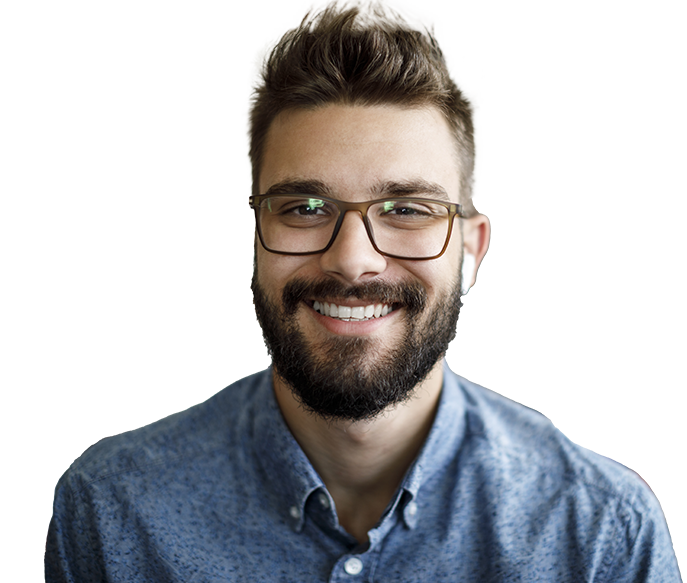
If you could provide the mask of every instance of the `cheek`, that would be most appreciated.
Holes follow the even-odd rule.
[[[444,261],[449,258],[442,257],[438,260],[428,263],[421,273],[417,269],[414,274],[421,280],[431,295],[443,292],[454,284],[457,279],[457,261]]]
[[[256,252],[256,261],[255,270],[256,278],[263,291],[271,297],[275,297],[275,287],[277,287],[279,279],[279,264],[277,256],[267,252],[258,244]]]
[[[451,279],[451,273],[448,259],[445,254],[438,259],[427,261],[419,261],[413,265],[407,264],[405,268],[407,272],[406,277],[409,274],[416,280],[423,285],[429,297],[430,303],[434,302],[438,295],[444,294],[446,290],[450,285]]]
[[[305,275],[308,264],[312,262],[312,256],[299,257],[295,256],[279,255],[267,252],[258,244],[256,256],[256,272],[258,282],[266,293],[272,297],[276,297],[280,295],[283,288],[293,278],[300,275]]]

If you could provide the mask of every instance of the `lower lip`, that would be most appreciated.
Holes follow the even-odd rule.
[[[352,320],[346,321],[322,315],[307,304],[305,304],[310,313],[312,314],[316,321],[333,334],[352,336],[361,336],[373,334],[381,327],[395,320],[400,310],[395,310],[382,317],[358,321]]]

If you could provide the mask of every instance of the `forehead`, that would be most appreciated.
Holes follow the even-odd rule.
[[[317,109],[285,111],[275,118],[267,134],[260,177],[260,192],[264,192],[272,186],[281,182],[312,180],[324,183],[333,195],[348,200],[372,199],[385,183],[432,183],[442,188],[454,202],[459,200],[459,172],[455,141],[448,124],[439,110],[433,107],[413,108],[389,106],[328,105]]]

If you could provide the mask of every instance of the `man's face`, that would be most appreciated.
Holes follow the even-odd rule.
[[[278,375],[288,384],[305,407],[328,418],[367,419],[410,396],[414,387],[432,370],[454,336],[460,305],[458,276],[461,253],[457,224],[446,254],[435,260],[417,261],[393,259],[381,255],[373,249],[359,213],[349,211],[332,246],[326,252],[308,256],[288,256],[269,253],[258,244],[253,287],[257,314]],[[260,178],[260,192],[318,194],[356,203],[398,194],[459,201],[459,178],[454,139],[441,113],[433,108],[408,109],[395,106],[353,106],[331,105],[314,110],[291,110],[278,115],[268,132]],[[353,310],[382,304],[382,316],[361,320],[343,320],[347,307]],[[321,313],[324,302],[337,305],[338,317]]]

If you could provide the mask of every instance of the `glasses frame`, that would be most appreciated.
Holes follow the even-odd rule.
[[[466,218],[463,214],[461,205],[440,200],[418,197],[390,197],[363,202],[347,202],[323,196],[303,193],[293,193],[289,194],[264,194],[249,196],[249,205],[255,211],[256,230],[262,246],[267,251],[275,254],[297,256],[313,255],[323,253],[331,248],[339,232],[346,214],[351,211],[360,213],[369,239],[376,252],[384,256],[397,259],[414,260],[432,260],[441,257],[448,247],[452,232],[455,217]],[[448,228],[445,242],[440,252],[434,255],[425,257],[408,257],[385,252],[379,249],[374,239],[372,227],[367,216],[370,206],[392,200],[399,200],[422,203],[429,202],[443,206],[448,210]],[[261,202],[268,198],[291,198],[300,196],[308,198],[315,198],[323,200],[335,205],[339,211],[339,215],[330,239],[327,245],[320,250],[303,252],[278,251],[267,246],[264,240],[259,215]]]

